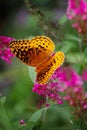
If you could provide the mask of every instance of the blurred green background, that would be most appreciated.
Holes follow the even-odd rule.
[[[11,122],[19,122],[19,120],[24,119],[25,121],[30,118],[30,117],[38,108],[36,107],[41,97],[37,95],[38,94],[32,92],[33,84],[29,76],[28,67],[21,62],[16,58],[14,58],[11,64],[7,65],[4,61],[0,59],[0,92],[2,96],[6,96],[7,98],[5,105],[6,110],[8,115]],[[28,13],[24,0],[10,0],[8,1],[4,0],[0,0],[0,15],[1,13],[0,20],[0,35],[2,35],[12,37],[17,39],[21,39],[28,38],[38,35],[46,35],[46,33],[38,24],[38,17],[35,16]],[[48,130],[74,130],[74,129],[71,123],[69,122],[70,114],[67,107],[65,107],[58,105],[52,105],[47,112],[46,118],[45,125],[43,129]],[[62,17],[66,12],[67,4],[67,0],[61,0],[63,1],[58,0],[52,1],[54,0],[30,0],[34,5],[42,10],[48,19],[53,19],[51,20],[56,21]],[[4,130],[2,123],[0,118],[0,130]],[[59,48],[63,48],[61,47],[59,43]]]

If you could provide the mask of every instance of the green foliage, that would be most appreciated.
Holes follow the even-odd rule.
[[[60,18],[59,23],[61,25],[65,23],[66,21],[67,23],[67,19],[68,20],[66,15],[64,15],[64,16]]]
[[[1,97],[0,100],[0,105],[3,105],[5,103],[6,99],[5,95],[4,97]]]
[[[45,108],[43,108],[39,110],[34,113],[29,120],[29,122],[37,122],[43,113],[44,109]]]
[[[31,79],[32,82],[34,83],[36,76],[35,68],[34,67],[28,66],[29,75]]]
[[[67,40],[68,41],[64,41],[63,44],[63,46],[61,50],[62,51],[66,54],[67,53],[68,53],[73,46],[74,46],[72,42]]]
[[[87,128],[87,123],[83,121],[85,120],[82,119],[76,119],[78,120],[74,120],[73,124],[76,130],[77,129],[82,130],[86,130]]]

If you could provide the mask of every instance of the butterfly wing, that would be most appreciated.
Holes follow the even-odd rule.
[[[34,37],[34,38],[30,40],[25,40],[27,39],[23,40],[16,40],[11,42],[10,45],[9,44],[11,50],[16,57],[17,57],[23,62],[31,66],[36,66],[44,60],[47,60],[48,56],[49,58],[52,53],[55,47],[53,41],[52,43],[51,39],[45,36],[38,36]]]
[[[13,54],[23,62],[29,65],[34,66],[35,66],[35,62],[33,57],[34,53],[33,47],[34,49],[33,45],[32,45],[30,40],[23,39],[25,40],[15,40],[11,42],[9,46],[11,51],[13,52]]]
[[[36,60],[37,64],[37,65],[42,62],[46,60],[50,57],[53,52],[55,48],[55,46],[53,42],[49,37],[43,36],[37,36],[32,39],[31,40],[31,44],[33,44],[35,49],[35,57],[37,61]]]
[[[38,72],[37,73],[37,82],[40,84],[46,84],[56,69],[61,66],[64,61],[65,55],[64,57],[64,53],[59,51],[60,52],[58,52],[53,56],[44,64],[42,65],[44,65],[40,71]],[[37,68],[36,71],[38,70]]]

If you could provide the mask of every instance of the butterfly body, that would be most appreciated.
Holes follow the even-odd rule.
[[[9,46],[10,46],[10,48],[14,55],[20,59],[20,60],[26,64],[31,66],[36,67],[37,77],[37,79],[36,77],[38,83],[43,84],[47,83],[47,82],[50,78],[51,76],[58,67],[62,64],[64,60],[64,56],[63,52],[60,52],[54,53],[55,46],[52,40],[49,38],[45,36],[37,36],[35,37],[30,40],[20,40],[12,41]]]

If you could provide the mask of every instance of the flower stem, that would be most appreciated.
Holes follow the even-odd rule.
[[[43,124],[45,121],[46,112],[48,108],[46,105],[48,102],[48,96],[46,96],[46,102],[43,115]]]
[[[1,119],[6,130],[12,130],[12,128],[7,115],[4,107],[1,103],[0,106],[0,113]]]
[[[79,43],[79,50],[80,52],[81,64],[83,60],[82,53],[82,40],[80,38]]]
[[[45,122],[45,118],[46,112],[48,108],[46,107],[44,108],[43,119],[43,124]]]
[[[83,39],[81,35],[78,35],[79,39],[79,48],[80,58],[80,62],[84,67],[83,60],[83,51],[82,53],[83,46],[82,41],[83,43]]]

